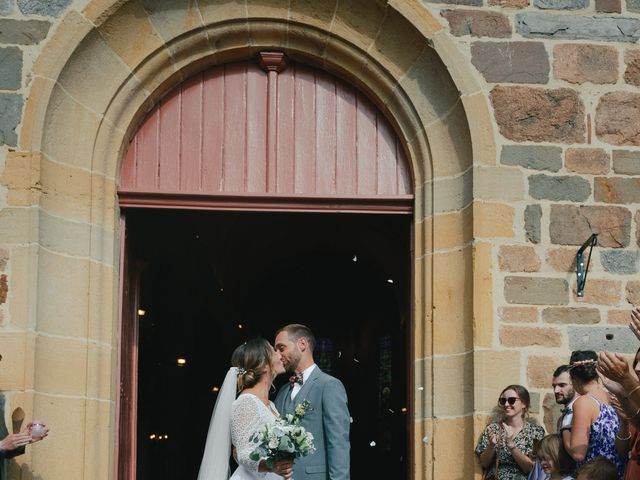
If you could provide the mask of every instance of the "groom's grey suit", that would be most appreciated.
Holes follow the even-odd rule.
[[[350,448],[349,439],[350,419],[345,388],[339,380],[323,372],[316,366],[295,397],[291,400],[292,387],[287,384],[282,387],[278,393],[275,404],[280,414],[294,413],[296,407],[306,399],[311,403],[310,409],[303,418],[302,425],[313,434],[316,452],[308,456],[295,460],[293,475],[294,480],[350,480]]]

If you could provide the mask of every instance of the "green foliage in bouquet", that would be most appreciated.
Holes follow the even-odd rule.
[[[292,459],[304,457],[314,452],[313,435],[300,425],[302,419],[310,409],[311,404],[306,399],[296,409],[294,414],[288,414],[284,416],[266,424],[251,436],[250,441],[256,445],[254,450],[250,455],[250,459],[256,461],[264,458],[268,468],[273,468],[276,461],[284,459]]]

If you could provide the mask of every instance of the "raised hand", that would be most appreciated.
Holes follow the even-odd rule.
[[[619,383],[615,381],[608,378],[601,374],[600,377],[604,386],[613,396],[617,396],[621,397],[625,396],[625,390],[623,386]]]
[[[490,446],[495,448],[498,442],[498,431],[500,427],[496,427],[494,428],[490,428],[488,432],[488,438]]]
[[[515,429],[512,427],[503,422],[502,427],[505,433],[505,440],[507,447],[510,447],[514,445],[514,441],[516,434]]]
[[[604,351],[599,354],[597,369],[605,377],[618,383],[622,383],[629,376],[629,365],[626,359],[619,354]]]
[[[631,319],[629,327],[636,337],[640,340],[640,308],[636,307],[631,311]]]
[[[626,422],[629,420],[627,413],[626,413],[618,399],[617,395],[612,395],[610,404],[615,410],[617,414],[621,421]]]

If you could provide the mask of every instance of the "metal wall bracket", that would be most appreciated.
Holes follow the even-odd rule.
[[[577,271],[577,290],[576,294],[579,298],[584,296],[584,290],[593,247],[597,244],[597,238],[598,234],[593,233],[589,238],[581,247],[578,251],[576,257]],[[586,267],[584,263],[584,252],[588,246],[589,248]]]

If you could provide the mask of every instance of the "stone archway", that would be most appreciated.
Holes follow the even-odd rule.
[[[460,382],[473,385],[474,348],[488,346],[486,322],[492,322],[490,269],[481,247],[473,248],[474,228],[482,228],[482,204],[473,205],[473,165],[495,164],[495,150],[488,106],[470,68],[438,22],[417,1],[301,2],[291,6],[284,0],[249,2],[244,6],[212,0],[200,1],[198,9],[187,0],[149,11],[136,1],[94,0],[80,13],[70,11],[34,66],[34,77],[19,138],[20,152],[7,162],[7,169],[29,167],[29,186],[38,184],[40,191],[31,201],[32,208],[17,212],[32,229],[29,261],[34,275],[35,331],[44,335],[32,339],[35,371],[33,402],[49,418],[65,418],[68,410],[79,413],[59,431],[70,439],[62,452],[55,446],[32,457],[35,469],[49,469],[52,478],[68,478],[68,471],[81,471],[89,478],[110,478],[113,457],[118,335],[118,222],[115,186],[126,143],[155,101],[183,79],[209,66],[249,57],[262,48],[280,49],[292,57],[326,69],[363,89],[391,121],[410,156],[416,197],[414,286],[415,430],[415,478],[438,478],[445,468],[450,478],[469,478],[474,462],[451,462],[452,456],[472,443],[475,387],[459,391]],[[55,385],[51,380],[50,351],[65,351],[77,374]],[[63,456],[69,460],[62,465],[55,460]]]

